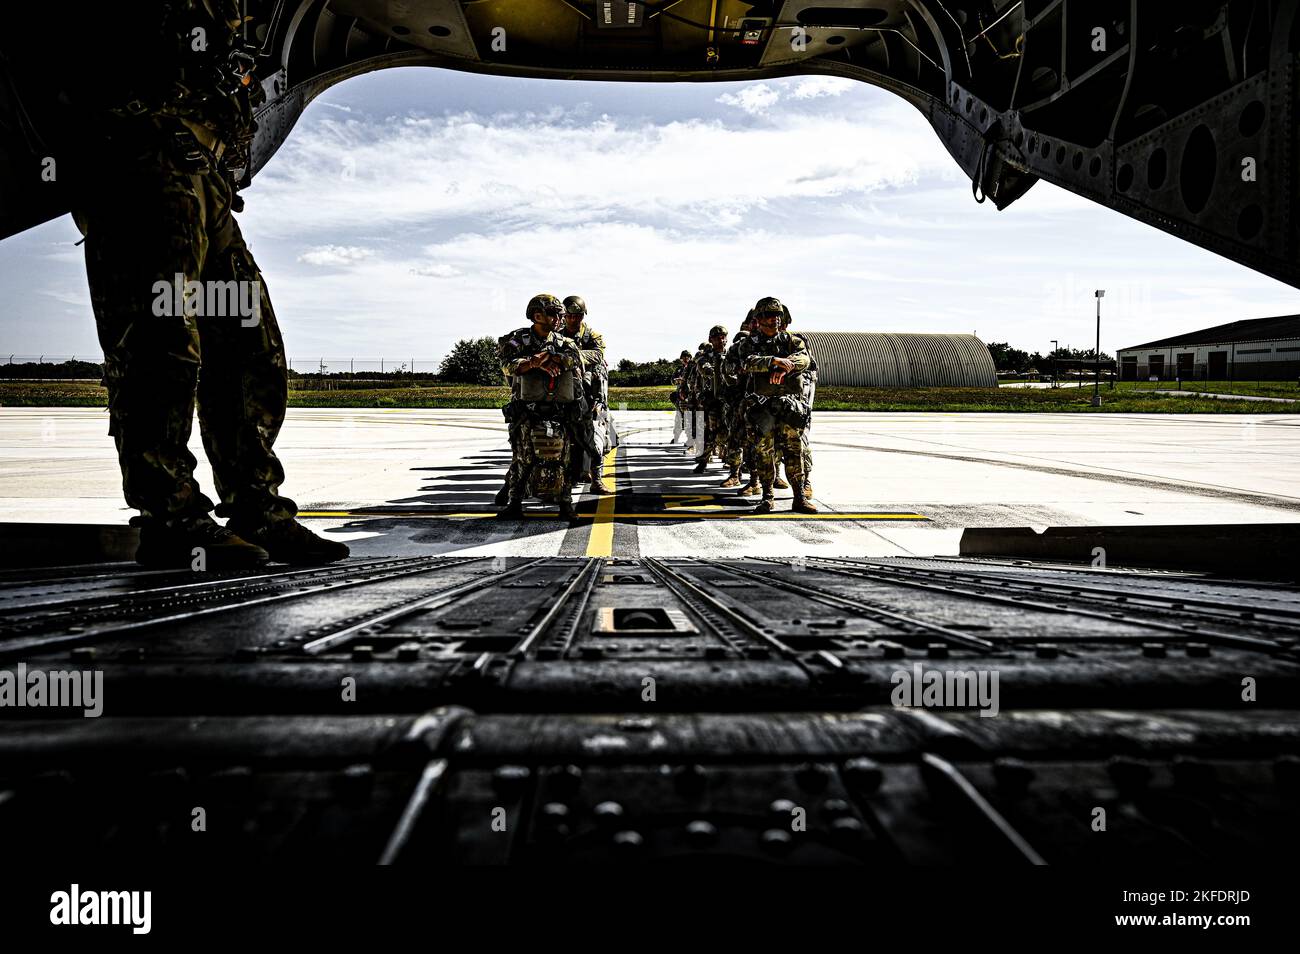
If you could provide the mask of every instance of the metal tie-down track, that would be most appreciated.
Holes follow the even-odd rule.
[[[1150,855],[1184,861],[1281,859],[1300,846],[1294,803],[1300,787],[1300,596],[1287,587],[1178,574],[967,560],[883,559],[625,559],[433,557],[355,561],[341,566],[224,576],[148,571],[120,565],[0,574],[0,656],[32,678],[87,669],[103,672],[103,716],[38,708],[0,708],[0,832],[17,850],[60,840],[73,854],[121,850],[134,856],[476,862],[679,858],[709,854],[747,861],[955,863],[973,849],[1016,863],[1123,863]],[[899,687],[933,672],[998,679],[992,697],[898,700]],[[193,808],[204,807],[210,839],[191,831]],[[1106,810],[1107,831],[1094,831],[1095,809]]]

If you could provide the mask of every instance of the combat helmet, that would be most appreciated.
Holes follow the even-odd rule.
[[[558,297],[550,294],[538,294],[529,300],[526,310],[526,318],[531,322],[533,313],[539,311],[552,316],[558,316],[564,314],[564,306]]]
[[[780,300],[774,297],[765,297],[758,300],[754,308],[752,313],[755,318],[765,315],[774,314],[783,317],[788,313]]]
[[[719,325],[714,325],[710,330],[708,336],[711,339],[717,337],[726,337],[728,333],[726,327]]]
[[[579,314],[585,316],[587,313],[587,307],[583,298],[576,295],[572,295],[565,298],[563,302],[564,309],[567,314]]]

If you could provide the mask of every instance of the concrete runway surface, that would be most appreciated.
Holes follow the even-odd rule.
[[[553,508],[533,501],[524,521],[493,520],[492,498],[501,483],[509,458],[504,421],[496,410],[292,409],[277,447],[289,476],[283,491],[298,502],[311,527],[350,544],[355,555],[494,554],[517,556],[873,556],[955,554],[962,529],[969,527],[1300,522],[1300,417],[1291,415],[948,414],[823,412],[814,417],[814,486],[819,516],[790,514],[790,491],[778,492],[778,512],[765,518],[745,515],[755,501],[718,486],[725,476],[719,462],[697,476],[681,445],[672,446],[670,412],[614,412],[624,442],[611,458],[616,497],[580,497],[581,524],[571,529],[553,518]],[[103,410],[0,408],[0,521],[123,524],[132,514],[121,501],[119,476]],[[196,431],[193,446],[202,486],[211,496],[213,484]]]

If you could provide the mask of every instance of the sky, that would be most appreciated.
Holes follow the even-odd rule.
[[[1033,352],[1093,345],[1096,288],[1104,288],[1102,346],[1106,351],[1225,321],[1300,312],[1300,291],[1041,181],[1004,212],[972,200],[970,184],[918,111],[885,91],[837,77],[792,77],[752,83],[600,83],[496,77],[405,67],[362,76],[333,88],[310,106],[283,147],[249,187],[240,227],[260,264],[295,368],[368,368],[380,359],[429,371],[458,338],[502,335],[525,324],[524,307],[534,293],[581,294],[613,360],[667,357],[698,344],[716,322],[734,330],[757,298],[775,294],[789,306],[797,329],[972,333]],[[67,216],[0,243],[0,354],[99,357],[77,232]]]

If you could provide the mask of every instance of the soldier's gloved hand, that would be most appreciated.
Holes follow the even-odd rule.
[[[794,363],[788,359],[779,357],[772,357],[772,368],[775,372],[778,369],[784,372],[789,372],[794,370]]]

